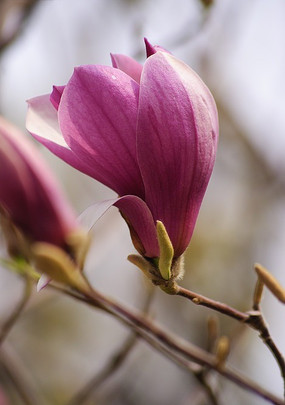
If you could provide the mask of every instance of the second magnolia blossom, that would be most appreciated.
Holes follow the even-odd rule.
[[[66,86],[55,87],[51,95],[45,95],[30,100],[27,121],[27,129],[43,144],[58,156],[77,169],[101,182],[118,193],[119,198],[105,203],[105,207],[112,204],[118,207],[129,225],[135,247],[146,258],[160,257],[156,231],[156,222],[160,221],[164,224],[174,249],[174,259],[178,258],[185,250],[190,241],[204,194],[214,165],[218,135],[218,118],[214,100],[209,90],[199,77],[191,68],[161,48],[147,44],[148,57],[143,66],[131,58],[123,55],[112,55],[113,67],[97,65],[78,66]]]
[[[56,181],[34,146],[19,130],[0,116],[0,220],[7,243],[8,250],[13,259],[21,258],[36,265],[37,269],[55,279],[59,281],[75,284],[81,277],[80,271],[82,267],[85,253],[88,246],[88,238],[85,232],[80,229],[75,216],[70,206],[64,197]],[[47,279],[41,279],[45,283]]]
[[[0,208],[2,212],[9,220],[23,235],[28,243],[41,242],[46,242],[62,248],[66,248],[66,240],[67,236],[77,230],[78,226],[75,215],[62,194],[55,180],[32,143],[15,127],[0,116]]]

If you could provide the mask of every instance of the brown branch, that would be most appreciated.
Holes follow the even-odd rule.
[[[10,356],[2,350],[0,353],[0,366],[7,377],[10,381],[13,387],[14,392],[17,393],[23,404],[24,405],[39,405],[38,397],[28,382],[24,374],[26,373],[20,372],[18,365]]]
[[[175,360],[179,365],[193,372],[192,362],[210,368],[242,388],[255,394],[276,405],[284,405],[283,401],[256,383],[245,377],[228,367],[218,365],[215,356],[214,356],[170,333],[146,317],[132,311],[112,299],[106,297],[96,291],[85,290],[84,295],[68,290],[64,288],[53,286],[53,288],[81,301],[91,306],[102,309],[118,319],[125,324],[132,328],[146,341],[158,351],[158,346],[163,351],[167,351]]]
[[[275,359],[279,367],[280,371],[283,380],[284,394],[285,398],[285,360],[283,354],[279,350],[271,336],[268,328],[263,317],[262,313],[254,310],[250,319],[252,321],[247,323],[259,332],[259,336],[267,347],[271,352]]]
[[[204,306],[226,315],[237,320],[245,323],[249,321],[250,316],[247,314],[239,311],[225,304],[208,298],[179,286],[177,286],[177,291],[176,295],[184,297],[192,301],[194,304]]]
[[[101,372],[90,380],[68,403],[68,405],[80,405],[86,402],[90,395],[111,377],[120,367],[124,362],[134,347],[137,342],[137,334],[134,333],[130,336],[116,354],[112,358],[109,363],[105,366]]]
[[[139,333],[134,332],[126,341],[116,354],[112,357],[111,361],[107,364],[101,372],[90,380],[68,403],[67,405],[80,405],[84,403],[92,393],[102,385],[109,378],[116,372],[123,363],[137,342],[138,337],[140,337]],[[218,402],[212,389],[206,378],[203,368],[195,367],[187,361],[183,367],[192,372],[194,376],[203,389],[213,405],[218,405]],[[152,288],[149,293],[142,313],[147,314],[153,297],[154,289]],[[173,361],[179,364],[180,361],[167,350],[157,346],[157,349]],[[143,338],[151,344],[146,334]]]
[[[98,375],[97,374],[82,388],[80,390],[76,395],[74,395],[68,403],[68,405],[82,405],[87,400],[89,396],[111,377],[120,367],[124,362],[136,344],[139,336],[137,333],[132,333],[126,340],[123,344],[121,348],[115,354],[108,363]],[[154,288],[150,288],[147,292],[146,302],[144,303],[143,310],[144,314],[148,313],[153,296]]]
[[[22,313],[26,306],[28,302],[32,292],[32,283],[33,283],[29,278],[25,278],[25,283],[26,283],[22,298],[14,310],[6,321],[2,327],[0,331],[0,347],[3,342],[14,325]]]
[[[279,367],[281,375],[283,380],[284,386],[284,396],[285,394],[285,360],[282,354],[277,347],[273,340],[271,336],[268,328],[263,317],[262,313],[258,310],[246,313],[241,312],[227,305],[195,293],[179,286],[177,286],[177,295],[184,297],[188,299],[195,304],[207,307],[230,317],[246,324],[251,327],[255,330],[259,332],[260,337],[264,343],[269,349],[273,355]]]
[[[205,373],[205,368],[203,367],[200,372],[194,374],[197,380],[203,388],[204,389],[213,405],[219,405],[219,403],[216,395],[213,389],[209,383],[208,382],[206,377],[207,373]]]

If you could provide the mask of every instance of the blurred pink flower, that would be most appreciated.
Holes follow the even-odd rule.
[[[4,215],[8,220],[19,229],[27,241],[34,242],[47,242],[60,247],[65,247],[66,236],[78,228],[76,219],[69,205],[63,196],[55,180],[41,158],[36,149],[19,130],[0,117],[0,214]]]
[[[99,181],[117,192],[120,198],[105,203],[104,209],[112,204],[118,207],[129,225],[135,246],[140,253],[147,257],[159,257],[159,252],[155,224],[158,219],[163,222],[174,248],[174,258],[178,257],[184,252],[190,241],[204,194],[214,165],[218,134],[218,118],[215,102],[209,90],[196,73],[185,64],[160,47],[151,45],[146,41],[147,53],[148,57],[143,66],[128,56],[111,54],[113,66],[89,65],[77,67],[67,85],[55,87],[51,95],[45,95],[30,100],[27,121],[27,128],[33,136],[58,156],[77,169]]]
[[[0,388],[0,405],[8,405],[10,404],[10,400],[9,402],[1,387]]]

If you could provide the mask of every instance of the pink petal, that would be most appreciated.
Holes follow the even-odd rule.
[[[146,195],[145,200],[151,211],[155,220],[161,220],[166,227],[174,247],[176,257],[182,254],[188,245],[193,232],[199,210],[212,170],[215,158],[218,130],[217,114],[214,101],[208,89],[198,76],[186,65],[169,54],[164,52],[157,52],[146,60],[141,79],[137,136],[138,148],[138,159],[145,186]]]
[[[64,243],[66,235],[78,226],[74,215],[69,205],[63,196],[55,180],[52,176],[35,147],[26,139],[24,135],[13,126],[0,117],[0,203],[8,213],[15,224],[28,236],[35,240],[50,242],[62,246]]]
[[[28,100],[28,110],[26,122],[26,128],[33,136],[53,153],[72,166],[84,173],[92,177],[96,177],[96,172],[93,167],[88,165],[85,161],[80,160],[76,155],[69,147],[65,141],[61,133],[58,122],[58,117],[57,112],[50,101],[50,95],[44,95]]]
[[[39,292],[47,286],[52,280],[50,277],[44,274],[42,274],[37,284],[37,292]]]
[[[116,199],[103,200],[93,204],[87,208],[82,212],[78,218],[78,221],[82,227],[83,228],[88,231],[90,231],[99,219],[105,214],[107,210],[115,204],[118,200],[118,198],[114,198]]]
[[[80,224],[86,229],[91,229],[100,217],[112,206],[116,206],[122,213],[127,222],[129,223],[131,232],[135,246],[139,248],[140,253],[147,257],[159,257],[159,249],[157,240],[155,224],[151,213],[145,202],[138,197],[132,195],[128,195],[119,198],[102,201],[87,208],[78,218]]]
[[[132,78],[139,84],[142,70],[142,65],[132,58],[128,56],[120,54],[113,54],[111,53],[112,66],[119,69],[124,72]]]
[[[158,45],[153,45],[146,39],[148,38],[144,38],[145,45],[146,49],[146,52],[147,58],[159,51],[171,53],[162,47]]]
[[[65,87],[66,86],[53,86],[53,90],[50,96],[50,100],[53,105],[54,106],[57,111],[60,103],[60,102],[63,91]]]
[[[131,226],[131,232],[132,238],[134,244],[142,255],[149,257],[159,257],[159,248],[156,233],[156,229],[152,214],[145,202],[139,198],[135,196],[128,195],[120,198],[114,205],[121,210],[123,214]],[[138,240],[142,243],[143,251],[139,250],[136,244],[136,233],[138,237]],[[134,233],[132,232],[133,227]]]
[[[136,155],[136,130],[137,110],[139,86],[136,82],[120,70],[111,67],[90,65],[76,68],[72,77],[66,86],[62,96],[58,112],[59,122],[61,130],[66,142],[77,157],[86,164],[94,169],[94,178],[116,191],[119,195],[132,194],[144,197],[144,190]]]

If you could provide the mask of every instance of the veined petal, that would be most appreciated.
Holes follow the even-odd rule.
[[[141,73],[143,68],[141,64],[132,58],[128,56],[121,54],[113,54],[111,53],[112,66],[119,69],[124,72],[132,78],[138,83],[140,82]]]
[[[56,110],[58,110],[59,105],[60,103],[61,97],[63,93],[65,86],[53,86],[53,90],[50,96],[50,100]]]
[[[13,126],[0,117],[0,204],[8,214],[13,223],[31,239],[39,241],[46,241],[60,246],[64,245],[66,236],[78,227],[74,214],[61,192],[55,180],[41,158],[33,144],[29,143],[22,133]]]
[[[210,92],[198,75],[182,62],[166,52],[157,52],[146,60],[141,79],[137,134],[138,159],[145,187],[145,200],[156,220],[162,221],[166,228],[174,247],[176,257],[182,254],[188,245],[193,232],[199,210],[212,170],[215,158],[218,130],[218,122],[215,104]]]
[[[134,245],[141,254],[148,257],[159,257],[159,249],[154,221],[151,213],[145,202],[138,197],[131,195],[124,196],[114,199],[106,200],[96,203],[86,209],[78,218],[79,223],[86,229],[91,229],[100,217],[112,206],[116,206],[121,212],[129,227],[134,244]]]
[[[144,201],[136,196],[129,195],[120,198],[114,205],[119,208],[128,224],[134,245],[143,256],[152,257],[159,257],[159,248],[157,239],[155,223],[150,209]],[[141,241],[141,246],[139,246]]]
[[[26,127],[33,137],[45,146],[53,153],[72,166],[82,172],[92,177],[96,177],[96,172],[93,167],[88,165],[85,161],[79,159],[75,153],[71,150],[65,141],[60,131],[57,112],[50,101],[50,95],[47,94],[28,100],[28,107],[29,105],[26,121]]]
[[[136,150],[136,126],[139,85],[125,73],[112,67],[90,65],[76,68],[72,77],[66,86],[62,96],[58,112],[58,117],[61,131],[66,142],[79,159],[94,169],[94,178],[116,191],[119,195],[134,194],[143,198],[144,194],[143,184],[137,161]]]

